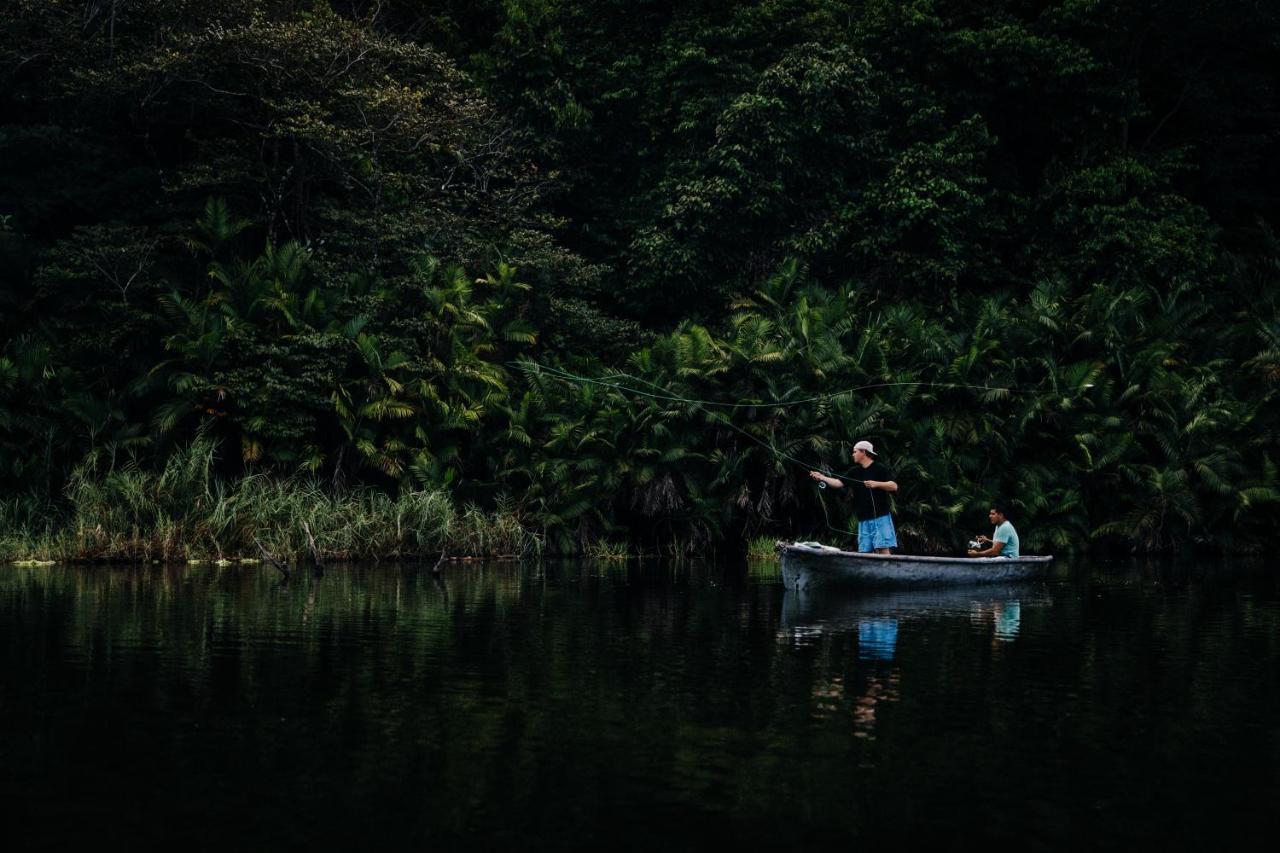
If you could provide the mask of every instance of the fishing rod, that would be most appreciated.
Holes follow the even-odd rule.
[[[721,403],[717,401],[707,401],[670,394],[658,394],[621,384],[579,375],[535,362],[515,362],[524,370],[529,373],[544,371],[554,377],[565,380],[597,385],[649,398],[683,403],[701,408],[706,415],[768,450],[776,456],[811,470],[826,467],[811,464],[781,451],[773,445],[758,438],[717,413],[707,410],[706,406],[721,406],[735,408],[786,407],[819,399],[813,398],[788,404],[755,403],[749,404]],[[653,387],[668,390],[657,384],[619,371],[614,371],[619,375]],[[838,395],[825,395],[829,397]]]
[[[736,403],[698,399],[670,393],[670,389],[657,383],[617,370],[610,371],[614,375],[656,389],[663,393],[656,393],[620,383],[577,374],[527,359],[507,363],[531,375],[543,372],[564,381],[591,384],[657,400],[686,404],[700,408],[704,414],[770,452],[776,458],[786,460],[810,470],[825,470],[828,466],[812,464],[779,450],[775,445],[758,438],[707,407],[716,407],[729,409],[754,408],[786,408],[831,400],[843,396],[876,389],[896,387],[921,387],[1021,394],[1033,393],[1032,389],[962,383],[951,383],[922,380],[871,383],[798,400],[777,400],[769,402]],[[842,534],[849,533],[831,525],[824,498],[819,494],[820,502],[828,528]],[[819,479],[817,488],[823,492],[829,486]],[[1083,387],[1092,388],[1094,383],[1086,383]],[[845,477],[827,474],[843,481]]]
[[[780,400],[748,403],[737,403],[696,399],[668,393],[656,394],[617,383],[580,375],[558,368],[530,361],[510,362],[529,373],[530,366],[566,380],[589,383],[663,400],[732,409],[765,407],[784,408],[824,401],[863,391],[894,387],[922,387],[1006,392],[1004,393],[1031,393],[1030,390],[999,386],[980,385],[963,383],[950,383],[922,380],[871,383],[811,397],[785,401]],[[670,390],[661,385],[621,371],[612,370],[612,374],[665,391]]]
[[[767,406],[771,404],[726,404],[715,401],[704,401],[666,393],[659,394],[616,383],[575,374],[556,368],[530,361],[514,362],[517,367],[532,375],[543,371],[556,378],[566,381],[597,385],[653,399],[684,403],[700,408],[704,414],[765,449],[775,457],[800,465],[807,470],[826,469],[826,466],[812,464],[779,450],[776,446],[753,435],[718,413],[707,409],[706,405],[720,405],[731,408],[741,408]],[[819,496],[819,501],[827,528],[841,535],[848,535],[849,531],[835,526],[831,523],[825,499]],[[663,391],[669,390],[656,383],[615,370],[618,375]],[[793,401],[790,405],[838,396],[826,394],[824,398],[813,398],[803,401]],[[827,486],[825,482],[818,481],[819,490],[825,490]]]
[[[961,383],[943,383],[931,381],[908,381],[871,383],[798,400],[740,403],[696,399],[670,393],[670,389],[651,381],[617,370],[610,371],[616,376],[649,386],[665,393],[655,393],[619,383],[582,375],[529,360],[510,363],[528,373],[544,372],[566,381],[592,384],[654,399],[680,403],[700,407],[710,418],[717,414],[708,410],[707,406],[733,409],[750,408],[788,408],[818,402],[822,402],[864,391],[892,387],[926,387],[1004,392],[1009,393],[1030,393],[1022,389]],[[759,439],[721,416],[717,421],[765,448],[778,457],[802,466],[809,470],[820,470],[827,466],[812,464],[780,451],[773,445]],[[819,482],[819,489],[825,489],[827,484]]]
[[[613,375],[657,389],[661,394],[617,382],[576,374],[569,371],[527,360],[511,363],[528,374],[544,372],[555,378],[576,383],[591,384],[657,400],[680,403],[700,408],[708,417],[762,447],[775,457],[799,465],[807,470],[825,470],[828,466],[814,464],[784,452],[771,442],[764,441],[715,412],[708,410],[708,406],[732,409],[751,408],[785,408],[825,401],[862,391],[892,387],[932,387],[1017,393],[1020,389],[960,383],[944,383],[928,381],[909,381],[873,383],[798,400],[745,403],[732,403],[691,398],[671,393],[669,388],[622,371],[612,370]],[[824,497],[819,496],[827,528],[843,535],[849,532],[831,525]],[[821,492],[828,488],[826,482],[819,480],[817,485]],[[847,479],[832,473],[827,474],[841,480]]]

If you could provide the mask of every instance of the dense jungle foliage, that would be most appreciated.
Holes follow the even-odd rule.
[[[1280,10],[1245,0],[991,0],[743,0],[739,2],[624,0],[6,0],[0,17],[0,542],[6,556],[179,556],[247,550],[256,530],[296,554],[301,520],[344,517],[330,553],[542,549],[564,554],[621,542],[641,551],[705,552],[764,536],[843,538],[850,508],[813,487],[807,468],[844,471],[853,440],[871,438],[901,484],[894,507],[904,551],[948,551],[983,527],[989,500],[1007,500],[1027,550],[1084,548],[1260,550],[1275,541],[1280,372],[1280,246],[1277,242]]]

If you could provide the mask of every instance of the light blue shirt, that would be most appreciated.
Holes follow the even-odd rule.
[[[996,527],[992,537],[993,541],[1005,543],[999,556],[1014,558],[1019,556],[1019,536],[1010,521],[1006,520]]]

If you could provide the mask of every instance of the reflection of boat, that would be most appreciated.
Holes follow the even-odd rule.
[[[784,590],[780,627],[783,631],[804,633],[855,629],[866,620],[911,619],[941,612],[971,613],[974,607],[991,608],[998,604],[1033,604],[1040,600],[1049,600],[1044,592],[1022,585],[983,584],[975,586],[959,586],[922,589],[881,590],[855,596],[823,594],[819,591]]]
[[[1026,579],[1038,575],[1052,562],[1052,556],[1031,556],[1012,558],[964,558],[874,554],[850,552],[814,543],[780,543],[776,546],[781,558],[781,572],[786,588],[801,590],[824,585],[925,585],[999,583]]]

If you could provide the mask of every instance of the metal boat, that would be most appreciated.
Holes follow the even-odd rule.
[[[880,586],[999,583],[1029,579],[1040,575],[1053,560],[1052,556],[991,557],[987,558],[939,557],[851,552],[813,542],[793,543],[779,542],[776,547],[781,559],[781,572],[786,588],[800,591],[822,586]]]

